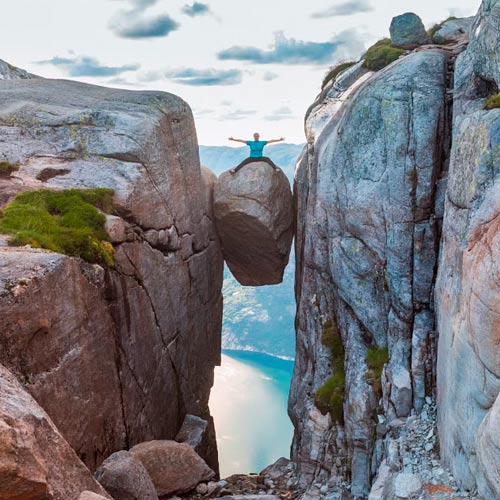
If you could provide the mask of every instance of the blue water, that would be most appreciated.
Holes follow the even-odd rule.
[[[222,365],[215,371],[215,382],[210,401],[210,406],[216,427],[221,477],[226,477],[238,473],[258,472],[281,457],[288,457],[293,434],[293,428],[287,414],[287,401],[294,362],[255,352],[223,350]]]

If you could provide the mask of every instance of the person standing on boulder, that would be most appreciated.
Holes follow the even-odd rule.
[[[285,141],[285,138],[276,139],[265,141],[260,141],[260,134],[256,132],[254,135],[254,141],[249,140],[237,139],[232,137],[228,137],[230,141],[239,142],[248,145],[250,148],[250,156],[245,160],[237,167],[230,170],[231,173],[233,174],[237,172],[246,165],[253,162],[258,161],[263,161],[271,165],[274,170],[278,171],[279,169],[269,157],[263,156],[263,151],[266,145],[280,142]]]

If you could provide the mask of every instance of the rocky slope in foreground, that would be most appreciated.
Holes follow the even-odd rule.
[[[57,80],[31,78],[9,65],[2,65],[3,78],[0,82],[0,162],[11,167],[12,174],[0,176],[1,206],[21,191],[37,189],[110,188],[114,190],[114,215],[107,215],[106,226],[114,247],[114,266],[108,269],[79,259],[25,247],[8,247],[4,236],[0,243],[0,363],[11,371],[48,414],[64,438],[92,471],[111,453],[147,440],[174,438],[188,413],[210,421],[208,401],[215,365],[219,364],[222,305],[221,291],[223,263],[212,215],[212,175],[200,168],[196,135],[192,115],[187,103],[172,95],[158,92],[128,92]],[[200,452],[215,470],[218,465],[212,424]]]
[[[498,462],[498,407],[499,381],[497,347],[500,330],[498,296],[500,168],[498,150],[500,111],[483,109],[486,98],[498,93],[500,78],[498,59],[498,31],[500,27],[500,1],[485,0],[471,27],[470,46],[464,28],[472,19],[438,30],[440,45],[422,45],[416,38],[397,61],[374,73],[361,62],[344,71],[326,88],[308,112],[306,127],[308,143],[296,170],[295,189],[297,200],[297,358],[289,408],[296,429],[292,455],[297,464],[301,486],[307,487],[331,481],[345,479],[354,498],[385,498],[427,498],[419,472],[419,458],[409,459],[418,447],[408,448],[405,436],[410,432],[417,414],[427,414],[437,389],[439,433],[443,463],[451,468],[460,487],[492,499],[500,496],[500,479],[494,464]],[[404,15],[397,24],[407,29],[416,17]],[[433,434],[428,434],[427,451],[434,449]],[[436,361],[438,334],[440,351]]]

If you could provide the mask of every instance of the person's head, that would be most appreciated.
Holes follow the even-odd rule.
[[[255,141],[259,141],[260,139],[260,134],[257,132],[255,132],[253,136]]]

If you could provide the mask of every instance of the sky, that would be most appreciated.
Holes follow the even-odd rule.
[[[321,82],[329,68],[339,62],[358,59],[366,48],[382,37],[387,36],[391,18],[408,10],[420,14],[427,28],[451,15],[461,17],[475,14],[480,0],[427,0],[395,2],[391,0],[259,0],[199,0],[2,0],[0,10],[0,58],[14,65],[45,77],[74,79],[90,83],[134,90],[160,90],[177,94],[189,103],[195,115],[199,143],[205,145],[230,145],[228,137],[250,138],[256,130],[266,139],[285,137],[291,143],[304,143],[303,120],[305,112],[320,90]]]

